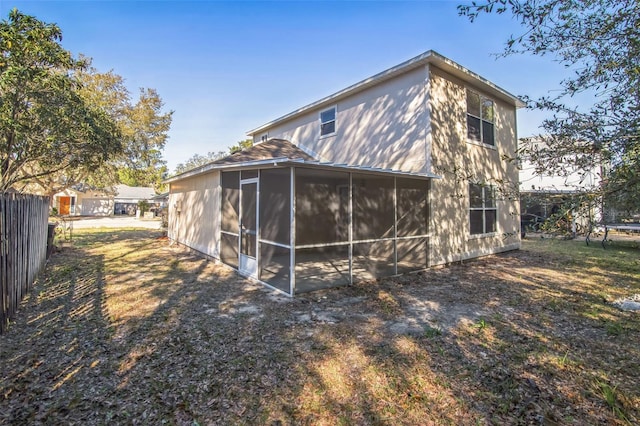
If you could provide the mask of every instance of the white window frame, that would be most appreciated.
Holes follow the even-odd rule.
[[[470,113],[467,106],[466,111],[466,115],[467,121],[466,126],[467,142],[473,144],[478,144],[490,148],[496,148],[495,118],[496,114],[496,102],[492,99],[483,95],[480,93],[466,86],[465,95],[465,106],[468,105],[468,96],[469,92],[473,93],[479,96],[480,100],[480,116]],[[468,132],[469,124],[469,116],[473,117],[480,120],[480,139],[479,141],[469,138]],[[483,108],[482,107],[484,101],[489,101],[492,103],[493,115],[493,120],[490,121],[485,119],[482,115]],[[492,127],[493,144],[486,143],[484,140],[483,122],[491,123]]]
[[[337,104],[328,108],[321,110],[318,115],[319,119],[319,130],[320,138],[324,138],[332,136],[336,134],[337,128]],[[322,114],[330,110],[334,110],[334,116],[333,120],[328,120],[324,122],[322,120]],[[332,122],[334,123],[334,128],[333,132],[324,134],[322,132],[323,125],[327,124]]]
[[[469,197],[469,217],[468,226],[470,237],[475,238],[489,235],[493,235],[497,232],[498,212],[496,198],[496,191],[494,186],[483,184],[470,182],[468,187]],[[472,233],[471,228],[471,211],[482,211],[482,232],[478,233]],[[471,184],[481,188],[482,192],[482,207],[473,207],[471,199]],[[495,212],[494,227],[494,231],[487,231],[487,218],[486,211],[491,211]],[[487,191],[490,191],[492,200],[493,200],[492,206],[487,206],[487,201],[490,197],[487,197]]]

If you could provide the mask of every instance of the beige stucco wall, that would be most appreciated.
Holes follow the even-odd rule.
[[[466,90],[467,84],[436,68],[431,66],[429,107],[430,114],[433,172],[443,178],[432,181],[430,197],[430,265],[441,264],[508,250],[520,248],[519,219],[519,204],[513,191],[518,186],[518,169],[516,163],[504,159],[515,158],[516,142],[516,108],[494,98],[496,115],[495,130],[495,148],[467,142],[466,129]],[[469,202],[468,185],[470,181],[491,184],[506,191],[503,195],[498,190],[497,211],[497,230],[494,234],[471,237],[469,229]],[[470,87],[481,93],[478,89]]]
[[[428,257],[431,266],[520,248],[519,204],[517,199],[518,169],[515,161],[517,146],[515,106],[492,97],[475,87],[470,87],[495,101],[495,147],[468,142],[466,120],[466,83],[432,65],[398,76],[333,104],[337,107],[336,135],[320,138],[319,112],[326,109],[327,105],[267,130],[269,138],[287,139],[325,161],[389,168],[417,172],[429,172],[443,177],[432,181],[430,195]],[[220,172],[214,172],[170,183],[169,200],[169,238],[215,258],[219,258],[220,212]],[[491,184],[498,189],[496,233],[470,236],[468,182]]]
[[[316,109],[302,116],[256,134],[254,141],[259,143],[261,135],[268,132],[268,137],[286,139],[299,146],[323,161],[388,168],[406,171],[424,172],[428,170],[426,147],[426,130],[427,124],[425,83],[428,75],[426,67],[421,67],[374,86],[340,101]],[[331,136],[320,137],[320,124],[319,113],[333,106],[337,106],[336,133]]]
[[[212,257],[219,258],[220,214],[220,172],[214,172],[170,183],[168,237],[171,239]]]

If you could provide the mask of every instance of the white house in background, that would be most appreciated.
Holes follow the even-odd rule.
[[[572,218],[575,222],[573,228],[576,229],[576,224],[585,227],[589,227],[589,221],[600,223],[602,216],[600,202],[585,203],[583,199],[577,200],[577,196],[595,192],[599,187],[602,177],[603,170],[600,166],[594,167],[590,172],[575,171],[565,176],[559,176],[549,173],[536,173],[535,166],[525,156],[521,161],[521,167],[519,175],[520,180],[521,210],[523,221],[529,223],[535,216],[546,218],[563,210],[568,202],[576,206],[572,213]],[[544,142],[535,142],[540,145]]]
[[[55,207],[60,215],[83,216],[110,216],[116,214],[121,214],[136,215],[138,201],[145,200],[152,205],[156,202],[154,201],[155,191],[152,187],[132,187],[122,184],[114,186],[113,191],[102,191],[89,188],[84,185],[78,185],[67,189],[54,195],[53,200],[53,207]]]
[[[537,174],[534,166],[525,156],[521,161],[520,180],[520,188],[521,192],[534,192],[567,193],[586,192],[599,187],[601,181],[602,171],[600,167],[595,167],[587,173],[583,173],[575,171],[565,176],[559,176],[544,172]],[[543,142],[537,142],[538,145]]]
[[[113,197],[104,191],[94,190],[82,185],[77,185],[58,193],[53,196],[53,207],[57,210],[59,215],[82,216],[108,216],[113,214]]]
[[[156,194],[154,188],[150,187],[132,187],[123,184],[115,186],[115,194],[113,195],[114,209],[114,215],[136,215],[138,208],[138,203],[141,201],[146,201],[150,205],[154,205],[156,202],[155,198]]]
[[[432,50],[249,131],[255,146],[169,179],[169,238],[237,269],[241,273],[289,295],[379,277],[421,270],[426,267],[520,248],[519,207],[516,197],[499,197],[498,186],[503,182],[518,183],[518,166],[502,159],[516,157],[516,110],[524,104],[509,92]]]

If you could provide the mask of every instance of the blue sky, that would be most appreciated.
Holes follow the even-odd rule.
[[[93,58],[93,65],[100,71],[112,70],[124,78],[129,89],[135,96],[141,87],[155,88],[164,100],[166,110],[174,110],[173,122],[164,153],[170,171],[196,153],[223,150],[246,137],[245,132],[424,52],[433,49],[517,95],[541,96],[556,88],[565,70],[547,58],[520,56],[498,59],[492,55],[500,52],[509,35],[521,33],[521,27],[509,16],[481,16],[474,24],[457,15],[456,5],[471,1],[357,1],[226,2],[216,1],[0,1],[0,13],[4,20],[13,6],[46,22],[59,24],[63,32],[62,45],[76,55],[82,54]],[[518,117],[519,137],[534,134],[544,115],[540,113],[520,110]]]

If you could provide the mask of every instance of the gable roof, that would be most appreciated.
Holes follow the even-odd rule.
[[[327,169],[340,169],[346,171],[356,171],[380,174],[391,174],[422,178],[437,178],[438,176],[426,173],[416,173],[397,170],[327,162],[321,162],[289,141],[281,139],[271,139],[240,151],[223,158],[166,179],[164,183],[168,183],[200,175],[217,170],[237,170],[241,168],[254,168],[270,166],[302,166]]]
[[[299,148],[287,140],[279,139],[271,139],[267,141],[257,144],[245,149],[232,154],[219,160],[214,161],[212,164],[229,164],[285,157],[289,159],[299,159],[316,161],[316,159]]]
[[[154,188],[150,187],[132,187],[124,184],[120,184],[115,186],[115,194],[114,198],[119,199],[150,199],[155,196],[155,192]]]
[[[165,183],[171,182],[185,178],[202,174],[210,171],[228,167],[224,166],[230,166],[249,165],[257,162],[270,161],[277,159],[297,160],[298,159],[316,161],[316,159],[309,155],[287,140],[279,139],[274,138],[234,153],[222,158],[203,165],[168,178]]]
[[[247,132],[247,135],[252,136],[274,126],[319,108],[332,105],[338,101],[397,76],[417,68],[431,64],[451,74],[456,77],[481,89],[488,94],[518,108],[525,107],[524,102],[515,96],[486,79],[438,53],[432,50],[426,52],[400,64],[350,86],[333,94],[298,109]]]

